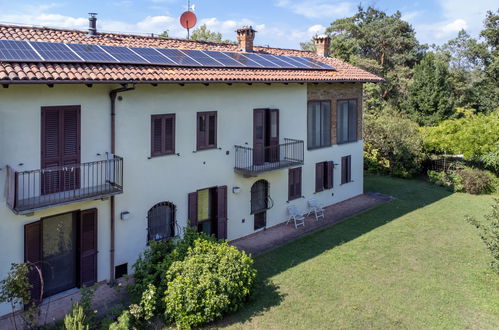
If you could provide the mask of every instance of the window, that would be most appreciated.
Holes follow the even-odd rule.
[[[307,133],[308,149],[326,147],[331,145],[331,105],[330,101],[308,101],[307,126],[308,126]]]
[[[166,114],[162,115],[151,115],[151,156],[153,157],[174,154],[175,152],[175,114]]]
[[[357,141],[357,99],[351,99],[349,100],[339,100],[337,104],[337,144],[353,142]]]
[[[191,226],[197,228],[198,232],[203,232],[210,235],[213,234],[219,239],[227,239],[227,186],[219,186],[217,187],[202,189],[188,194],[188,218]]]
[[[341,162],[341,184],[343,184],[351,182],[351,157],[350,155],[348,156],[342,157]]]
[[[269,183],[265,180],[260,180],[255,182],[251,188],[251,215],[268,209],[268,202]]]
[[[197,112],[197,150],[213,149],[217,147],[217,111],[211,112]]]
[[[334,163],[331,161],[316,163],[316,187],[315,191],[320,192],[327,189],[331,189],[333,186],[333,173]]]
[[[289,169],[288,186],[288,200],[290,201],[301,197],[302,196],[301,187],[302,186],[301,181],[302,169],[303,168],[299,167],[297,168]]]
[[[175,234],[174,225],[175,227],[175,206],[171,203],[167,202],[163,202],[157,204],[151,208],[148,212],[148,241],[154,240],[158,241],[173,237]]]

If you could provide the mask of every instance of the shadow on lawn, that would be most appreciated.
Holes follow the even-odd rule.
[[[407,180],[379,177],[371,177],[366,183],[366,191],[375,191],[394,196],[395,200],[377,206],[363,213],[353,216],[345,221],[310,234],[288,244],[270,251],[259,256],[255,259],[255,265],[258,270],[258,282],[250,301],[238,312],[227,316],[222,320],[211,327],[221,327],[240,322],[244,323],[276,306],[280,305],[285,295],[279,292],[279,287],[272,283],[271,277],[317,256],[333,248],[356,238],[419,208],[424,207],[448,196],[451,192],[420,180]]]

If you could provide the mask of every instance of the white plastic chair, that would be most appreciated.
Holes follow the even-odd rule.
[[[296,206],[294,205],[289,205],[288,208],[289,217],[287,223],[287,225],[290,221],[294,221],[295,228],[297,228],[300,226],[305,226],[305,220],[304,213],[299,212]]]
[[[307,216],[311,214],[312,213],[314,213],[316,220],[319,220],[319,218],[323,218],[323,220],[325,216],[324,214],[324,210],[321,204],[317,199],[313,198],[312,198],[308,200],[309,210]]]

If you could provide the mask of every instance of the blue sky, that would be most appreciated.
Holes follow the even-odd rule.
[[[198,19],[198,25],[206,23],[211,30],[221,32],[227,39],[235,39],[234,29],[243,25],[252,25],[259,31],[255,42],[260,45],[270,45],[275,47],[298,48],[300,42],[308,40],[315,34],[320,33],[335,19],[353,15],[360,1],[338,0],[232,0],[192,0]],[[51,1],[29,0],[0,0],[0,23],[15,23],[56,27],[84,29],[88,26],[87,12],[98,12],[98,29],[105,31],[140,33],[157,33],[168,29],[171,37],[185,37],[186,33],[180,26],[178,18],[187,6],[187,0],[144,0],[140,1],[120,0],[101,1],[89,0],[78,1],[56,0]],[[486,10],[494,10],[498,8],[497,0],[438,0],[434,1],[424,0],[404,1],[388,0],[362,1],[363,6],[373,5],[391,14],[397,10],[401,11],[404,19],[410,22],[416,30],[418,39],[424,43],[442,43],[455,36],[462,27],[475,37],[481,29]]]

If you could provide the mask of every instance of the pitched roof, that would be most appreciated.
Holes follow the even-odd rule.
[[[298,50],[263,47],[255,47],[254,51],[263,54],[310,57],[335,67],[337,71],[288,69],[218,68],[171,67],[154,65],[109,64],[72,63],[0,62],[0,84],[17,83],[170,83],[182,83],[199,82],[203,83],[222,82],[226,83],[235,82],[378,82],[383,80],[375,75],[335,58],[319,56],[312,52]],[[194,41],[182,39],[176,39],[109,33],[102,33],[95,37],[88,37],[86,31],[57,29],[51,28],[7,25],[0,25],[0,39],[91,44],[137,47],[195,49],[239,52],[238,45],[232,44]]]

